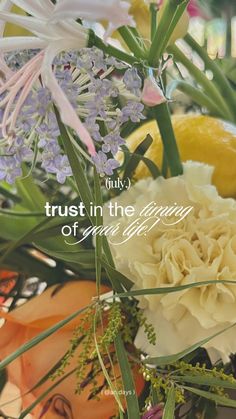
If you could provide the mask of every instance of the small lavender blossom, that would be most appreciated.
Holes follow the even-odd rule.
[[[52,99],[50,91],[46,88],[45,87],[41,87],[37,92],[35,96],[34,110],[39,116],[44,117],[46,116],[49,108],[52,104]]]
[[[144,109],[144,105],[142,103],[133,101],[129,101],[126,106],[122,108],[122,121],[123,123],[129,121],[130,119],[133,123],[137,123],[141,121],[139,120],[143,120],[146,118],[145,117],[142,113]]]
[[[120,136],[119,132],[114,132],[107,135],[103,138],[103,141],[104,143],[102,147],[102,151],[105,153],[111,152],[114,156],[119,150],[119,147],[124,144],[125,144],[125,140]]]
[[[130,92],[139,97],[141,93],[142,84],[142,80],[139,76],[136,68],[130,68],[125,72],[123,80],[126,87]]]
[[[90,134],[93,138],[95,141],[100,142],[102,141],[102,138],[100,132],[99,124],[96,123],[96,118],[91,117],[87,117],[85,121],[85,125],[88,130]]]
[[[120,70],[128,67],[127,66],[125,63],[119,61],[113,57],[108,57],[107,56],[106,61],[107,66],[110,66]]]
[[[40,148],[47,147],[47,143],[51,141],[49,140],[55,140],[60,134],[60,132],[58,126],[53,124],[48,124],[44,122],[36,129],[36,133],[37,132],[39,136],[39,140],[38,147]]]
[[[66,95],[68,99],[74,108],[76,109],[77,105],[77,100],[79,92],[79,87],[77,84],[73,83],[72,74],[70,70],[69,69],[67,70],[61,71],[61,70],[56,72],[55,75],[57,79],[60,86]]]
[[[50,165],[47,166],[47,172],[50,173],[56,174],[57,181],[61,184],[65,183],[67,177],[72,176],[72,172],[68,159],[66,155],[57,155],[53,160]]]
[[[98,153],[92,158],[95,165],[98,173],[102,176],[107,175],[111,176],[113,173],[114,169],[118,168],[120,165],[118,161],[114,159],[108,159],[107,155],[102,152],[103,151],[98,151]]]
[[[12,139],[11,143],[4,149],[4,153],[8,155],[12,155],[14,156],[16,161],[20,164],[24,161],[28,161],[32,159],[33,157],[33,152],[29,146],[25,143],[25,139],[22,137],[17,137]]]
[[[99,79],[91,79],[91,86],[89,87],[89,91],[90,93],[94,93],[98,98],[102,98],[117,97],[119,94],[119,90],[114,86],[112,81],[110,80],[104,79],[102,80],[98,78]]]
[[[106,71],[107,69],[107,65],[105,59],[104,53],[99,49],[95,47],[94,47],[90,49],[89,50],[89,54],[91,59],[93,63],[94,69],[97,70],[101,71]]]
[[[31,50],[14,51],[8,52],[4,54],[4,57],[7,64],[11,69],[11,70],[16,71],[21,68],[40,51],[37,49],[29,49]]]
[[[3,156],[5,157],[0,157],[0,180],[5,180],[8,184],[13,184],[18,177],[22,176],[22,170],[20,166],[18,161],[12,156]]]
[[[61,151],[60,147],[57,141],[58,140],[48,140],[47,142],[43,142],[44,146],[43,147],[43,151],[41,155],[42,161],[42,166],[46,171],[50,171],[51,174],[50,168],[53,167],[55,158],[60,155]],[[39,143],[39,148],[41,145],[39,141]]]
[[[107,118],[107,109],[105,101],[102,99],[97,98],[93,98],[91,101],[87,102],[86,106],[89,112],[89,117],[94,118],[100,117],[104,120],[108,119]]]

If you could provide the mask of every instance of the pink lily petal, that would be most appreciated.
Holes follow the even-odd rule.
[[[52,20],[58,21],[64,18],[70,18],[74,19],[79,18],[91,21],[107,20],[109,23],[110,29],[113,30],[121,26],[126,25],[134,26],[136,24],[132,18],[128,13],[131,4],[126,1],[116,0],[60,0],[56,5],[55,9],[52,15]]]
[[[46,47],[47,46],[47,42],[43,40],[36,37],[16,36],[18,37],[12,37],[0,38],[0,52],[16,51],[18,49],[41,49]]]
[[[15,73],[13,73],[12,78],[8,80],[0,90],[0,94],[1,94],[7,90],[12,86],[14,86],[15,87],[17,82],[21,77],[23,75],[26,73],[28,74],[28,72],[29,68],[31,72],[32,68],[31,65],[36,61],[37,61],[39,56],[42,56],[43,52],[42,51],[39,53],[28,62],[20,69]]]
[[[93,155],[95,154],[95,147],[92,139],[88,131],[82,123],[71,104],[67,98],[63,91],[60,87],[53,72],[52,68],[52,64],[55,56],[61,51],[67,49],[73,49],[75,46],[75,40],[67,41],[59,43],[51,44],[46,50],[44,61],[42,68],[42,78],[44,85],[50,89],[53,98],[57,107],[58,107],[62,121],[65,124],[69,126],[75,130],[78,135],[80,139],[87,147],[90,154]]]
[[[7,137],[8,133],[7,131],[7,127],[10,123],[10,133],[14,130],[17,117],[19,113],[20,109],[31,90],[33,84],[39,76],[41,71],[41,65],[43,57],[41,52],[37,56],[30,60],[25,67],[24,71],[19,70],[12,78],[16,81],[10,89],[10,91],[6,97],[2,102],[8,101],[5,108],[3,117],[2,121],[0,125],[4,137]],[[10,116],[10,112],[16,96],[21,90],[20,96],[18,100],[14,110]],[[9,85],[13,82],[10,80],[6,83]]]
[[[154,78],[150,76],[144,81],[144,85],[142,93],[142,102],[146,105],[150,107],[153,107],[158,105],[167,101],[161,89],[156,82]]]
[[[51,37],[53,33],[52,28],[44,18],[44,20],[33,17],[20,15],[8,12],[0,12],[0,19],[2,19],[13,24],[15,24],[24,28],[28,30],[37,35],[37,34],[49,36]]]
[[[12,0],[12,3],[21,8],[25,11],[26,9],[29,14],[39,18],[48,18],[48,15],[53,12],[53,10],[54,6],[50,0]]]
[[[3,54],[0,51],[0,70],[4,75],[7,78],[11,76],[12,72],[10,68],[7,65],[4,58]],[[3,11],[7,11],[11,9],[12,4],[10,0],[2,0],[0,7],[0,10]],[[6,22],[4,21],[0,21],[0,37],[3,37]]]

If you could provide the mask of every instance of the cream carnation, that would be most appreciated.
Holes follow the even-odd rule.
[[[134,236],[120,245],[115,245],[120,237],[110,238],[111,247],[117,269],[133,281],[135,289],[170,287],[205,281],[224,280],[236,281],[236,202],[232,199],[224,199],[220,197],[216,188],[210,183],[214,168],[197,162],[186,162],[184,166],[184,175],[168,179],[159,178],[155,180],[150,178],[139,181],[129,190],[122,193],[115,201],[122,206],[132,205],[138,214],[146,205],[153,201],[160,205],[171,206],[175,204],[186,207],[191,205],[194,209],[178,224],[160,222],[146,235]],[[174,354],[218,332],[236,322],[236,284],[215,284],[202,286],[175,293],[160,295],[147,295],[139,298],[139,306],[144,309],[147,320],[154,325],[157,335],[157,346],[149,345],[142,328],[137,335],[135,344],[151,356],[158,356]],[[231,352],[236,352],[235,328],[233,328],[205,344],[211,356],[220,356],[226,361]],[[132,217],[119,217],[114,221],[105,216],[106,223],[110,224],[119,222],[121,233],[137,216]]]

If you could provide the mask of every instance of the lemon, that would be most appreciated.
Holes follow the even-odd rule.
[[[192,160],[202,162],[213,166],[215,169],[213,177],[213,182],[222,197],[232,197],[236,198],[236,126],[218,119],[212,117],[200,115],[177,115],[172,117],[172,122],[182,161]],[[148,133],[153,137],[153,143],[144,155],[157,164],[160,169],[162,163],[163,149],[160,133],[155,121],[150,121],[139,128],[130,135],[127,139],[127,145],[131,151],[134,151],[139,144],[143,141]],[[150,172],[144,163],[140,163],[136,169],[135,178],[139,179],[150,176]]]

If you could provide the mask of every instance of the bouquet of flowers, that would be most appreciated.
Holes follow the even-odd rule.
[[[235,407],[236,373],[236,200],[236,81],[226,71],[225,61],[213,60],[189,32],[190,15],[202,14],[197,2],[188,0],[0,0],[0,320],[0,417],[10,419],[93,419],[173,419],[216,418],[221,410],[225,416]]]

